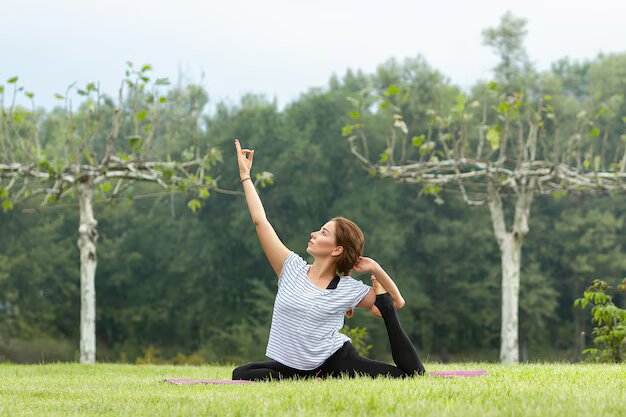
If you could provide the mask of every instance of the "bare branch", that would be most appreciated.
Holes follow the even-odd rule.
[[[498,165],[502,165],[506,158],[506,154],[508,141],[509,129],[510,119],[507,118],[505,122],[501,139],[498,159],[496,163]]]
[[[620,177],[624,176],[623,175],[626,171],[626,146],[624,152],[624,153],[622,158],[620,170]]]
[[[483,118],[481,122],[478,127],[479,135],[479,140],[477,152],[477,159],[481,160],[483,145],[484,147],[485,135],[484,133],[487,128],[487,110],[486,99],[483,99],[484,103],[483,104]]]
[[[353,136],[349,138],[351,153],[355,155],[363,164],[371,169],[375,169],[375,166],[364,156],[356,150],[356,146],[354,146],[353,141],[356,137],[357,136]]]
[[[187,171],[203,166],[204,160],[187,161],[183,163],[154,161],[150,162],[136,161],[123,161],[112,154],[107,166],[74,165],[66,165],[61,173],[48,170],[42,170],[37,164],[21,164],[17,163],[5,164],[0,164],[0,178],[10,178],[9,184],[5,188],[8,192],[15,184],[18,178],[33,178],[44,181],[52,181],[53,185],[31,195],[47,193],[43,204],[44,206],[51,196],[58,198],[68,189],[83,179],[91,177],[94,187],[109,179],[115,179],[119,180],[113,192],[114,197],[124,189],[123,184],[124,180],[155,182],[165,189],[175,185],[184,184],[189,188],[202,187],[217,190],[222,193],[228,193],[228,190],[218,189],[216,180],[206,184],[202,182],[203,178],[196,178]],[[27,184],[23,184],[21,189],[12,199],[17,201],[24,195]],[[259,181],[271,179],[272,173],[264,172]]]
[[[102,166],[106,166],[108,163],[112,153],[114,143],[117,138],[119,130],[120,121],[120,117],[121,113],[119,108],[115,108],[113,114],[113,126],[111,131],[107,137],[106,142],[106,147],[105,154],[100,164]]]

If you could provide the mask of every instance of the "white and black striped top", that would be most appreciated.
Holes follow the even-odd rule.
[[[371,287],[349,276],[342,276],[335,289],[323,289],[316,287],[307,275],[310,265],[301,257],[291,250],[283,266],[278,282],[278,290],[275,302],[266,356],[290,367],[301,370],[315,369],[351,339],[338,331],[344,326],[344,313],[356,306],[369,291]]]

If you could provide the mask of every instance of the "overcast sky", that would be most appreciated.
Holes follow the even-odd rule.
[[[55,103],[54,92],[62,93],[74,80],[82,84],[99,80],[104,91],[110,93],[116,90],[123,76],[126,60],[153,65],[155,75],[176,80],[181,70],[191,81],[203,83],[212,101],[227,100],[234,104],[243,93],[260,93],[278,100],[281,107],[312,86],[325,86],[333,73],[341,75],[349,68],[370,72],[390,57],[402,58],[423,55],[429,63],[459,85],[467,87],[479,79],[487,79],[497,60],[491,50],[482,45],[481,30],[498,25],[501,16],[508,10],[528,20],[527,50],[539,70],[549,68],[550,63],[565,56],[575,59],[594,58],[600,52],[626,52],[626,0],[526,0],[522,1],[496,0],[377,0],[257,0],[253,1],[129,0],[0,0],[0,84],[16,74],[27,89],[35,92],[36,103],[49,108]]]

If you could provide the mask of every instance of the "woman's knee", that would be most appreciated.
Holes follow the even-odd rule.
[[[243,365],[238,367],[233,370],[232,375],[232,380],[250,380],[251,376],[249,372],[250,368],[250,364],[246,364],[248,365]]]

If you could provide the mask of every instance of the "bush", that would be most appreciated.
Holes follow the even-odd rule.
[[[10,339],[0,337],[0,362],[25,363],[34,363],[67,362],[77,360],[78,356],[77,345],[74,341],[68,340],[60,340],[46,337],[29,339]]]
[[[144,353],[143,356],[137,357],[135,363],[138,364],[161,364],[165,363],[165,360],[161,358],[159,349],[152,345],[151,345],[144,349]]]
[[[597,279],[585,291],[582,298],[575,300],[574,307],[580,306],[584,310],[591,303],[592,323],[597,324],[592,331],[592,335],[595,336],[594,343],[598,348],[585,349],[582,355],[587,355],[585,359],[596,362],[614,362],[618,363],[626,360],[626,310],[617,307],[613,302],[611,296],[606,294],[613,289],[605,282]],[[625,277],[617,288],[617,292],[626,292],[626,279]]]
[[[339,331],[351,338],[352,344],[360,355],[366,357],[368,356],[368,352],[372,347],[372,345],[367,344],[368,335],[367,335],[365,327],[361,328],[358,327],[352,328],[346,325]]]
[[[210,356],[210,352],[205,349],[194,352],[188,355],[177,351],[176,355],[167,359],[157,347],[151,345],[143,350],[143,356],[138,356],[135,360],[135,364],[161,364],[184,365],[193,365],[191,366],[203,365],[209,363],[208,356]],[[121,352],[120,357],[120,362],[127,363],[128,359],[125,352]]]

